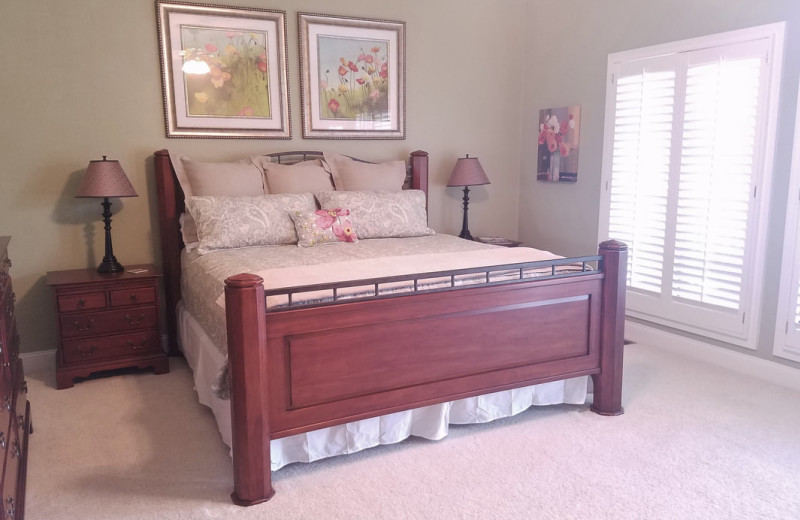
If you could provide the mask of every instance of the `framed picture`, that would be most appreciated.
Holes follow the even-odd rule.
[[[258,138],[289,139],[291,135],[287,78],[286,22],[284,11],[190,3],[158,1],[157,16],[167,137],[236,138]]]
[[[577,182],[580,136],[580,105],[574,105],[563,107],[540,110],[537,165],[537,180],[559,182]]]
[[[304,138],[350,139],[405,139],[405,22],[354,18],[306,13],[299,13],[298,22],[300,49],[301,89]]]

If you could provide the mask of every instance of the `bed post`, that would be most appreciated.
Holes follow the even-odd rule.
[[[428,172],[429,156],[427,152],[418,150],[411,153],[411,164],[412,172],[411,189],[420,190],[425,193],[426,205],[426,211],[428,207]]]
[[[181,274],[180,257],[181,243],[179,223],[179,216],[183,210],[182,193],[176,182],[169,155],[167,150],[163,149],[154,153],[154,160],[158,201],[159,226],[162,258],[162,269],[167,307],[166,312],[167,330],[169,345],[168,355],[178,355],[176,306],[180,297],[180,280]]]
[[[627,245],[619,241],[609,240],[600,244],[599,253],[602,257],[604,275],[601,319],[600,373],[593,375],[594,397],[591,410],[601,415],[619,415],[624,412],[621,401],[622,390],[624,328],[627,257]]]
[[[267,374],[265,298],[262,278],[252,274],[238,274],[225,280],[225,294],[227,321],[228,353],[231,391],[232,443],[234,478],[234,491],[231,496],[234,504],[246,506],[268,501],[274,494],[271,481],[270,437]]]

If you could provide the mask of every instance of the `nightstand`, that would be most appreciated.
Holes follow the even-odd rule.
[[[58,319],[57,373],[57,389],[71,388],[75,377],[86,377],[94,372],[129,367],[145,368],[152,366],[156,374],[169,372],[168,359],[161,346],[160,305],[158,294],[158,281],[161,275],[153,265],[133,265],[118,273],[98,273],[96,269],[83,269],[47,272],[47,284],[53,288]]]
[[[478,242],[506,247],[515,247],[519,246],[523,242],[509,239],[502,237],[491,236],[489,237],[476,237],[474,240]]]

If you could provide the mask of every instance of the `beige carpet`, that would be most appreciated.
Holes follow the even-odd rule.
[[[189,370],[183,361],[173,358],[169,375],[136,372],[85,381],[68,390],[55,391],[53,372],[28,374],[35,430],[31,439],[26,516],[27,520],[98,519],[478,519],[800,519],[800,393],[680,357],[646,345],[626,346],[624,401],[627,414],[614,418],[600,417],[579,406],[566,406],[532,409],[516,417],[489,424],[453,427],[449,438],[436,442],[418,439],[310,464],[294,464],[274,473],[275,498],[265,504],[244,509],[230,504],[231,462],[209,411],[197,403]]]

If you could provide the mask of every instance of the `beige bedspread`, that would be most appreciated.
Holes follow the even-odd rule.
[[[357,243],[336,243],[308,248],[293,246],[275,246],[222,250],[200,255],[195,252],[184,252],[181,283],[184,305],[199,322],[222,353],[226,352],[226,336],[224,302],[224,281],[227,277],[241,273],[252,273],[261,276],[267,289],[290,287],[320,283],[337,282],[418,273],[536,261],[560,258],[551,253],[530,248],[506,248],[468,241],[449,235],[431,235],[419,237],[362,240]],[[395,283],[380,287],[380,293],[409,290],[411,284]],[[285,305],[286,296],[268,298],[268,306]],[[224,372],[217,386],[219,395],[226,394],[227,386]],[[449,285],[449,279],[428,280],[430,287]],[[475,283],[476,277],[459,277],[455,285]],[[360,295],[373,289],[361,287],[350,290],[349,295]],[[325,293],[306,294],[307,299],[317,300],[327,298]],[[495,276],[518,277],[514,272]],[[535,276],[535,271],[525,276]]]

